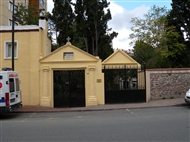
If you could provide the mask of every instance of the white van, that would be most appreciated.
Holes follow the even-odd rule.
[[[190,88],[186,93],[185,98],[184,99],[186,103],[190,105]]]
[[[0,70],[0,114],[2,113],[13,112],[15,110],[22,108],[21,90],[20,89],[20,81],[18,72],[14,71],[10,71],[12,70],[9,68],[3,68],[1,72]]]

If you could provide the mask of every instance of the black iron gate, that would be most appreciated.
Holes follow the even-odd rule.
[[[145,73],[145,69],[140,71],[140,69],[123,66],[121,68],[119,67],[111,67],[111,68],[104,66],[103,73],[104,71],[105,91],[105,104],[113,104],[139,102],[145,102],[146,100],[146,93]]]
[[[84,70],[67,70],[69,71],[63,70],[65,71],[54,71],[54,107],[85,107],[85,77]]]

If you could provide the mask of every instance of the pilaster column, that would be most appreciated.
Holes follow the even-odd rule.
[[[43,67],[42,72],[43,79],[42,84],[42,88],[43,86],[42,91],[41,102],[41,106],[46,106],[50,107],[50,100],[49,91],[50,93],[49,87],[50,89],[49,82],[49,78],[50,72],[49,74],[50,70],[48,66],[44,66],[46,67]]]
[[[89,88],[90,93],[89,91],[88,104],[86,105],[90,106],[97,105],[97,99],[95,95],[95,81],[94,77],[95,71],[95,66],[92,66],[92,65],[88,67],[89,71],[89,81],[90,85],[89,83],[90,90]]]
[[[49,78],[48,80],[49,69],[45,68],[43,70],[43,98],[48,98],[49,97],[48,92],[48,86]]]

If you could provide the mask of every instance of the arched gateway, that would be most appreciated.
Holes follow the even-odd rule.
[[[41,106],[58,107],[76,107],[89,106],[101,104],[104,104],[104,76],[102,72],[101,59],[98,57],[93,56],[78,48],[74,46],[68,41],[66,44],[40,60],[40,92],[41,98],[40,102]]]
[[[105,104],[113,104],[126,103],[145,102],[146,100],[146,90],[145,71],[145,67],[141,68],[141,65],[124,52],[122,50],[118,50],[115,52],[102,62],[102,66],[104,74],[105,90]]]

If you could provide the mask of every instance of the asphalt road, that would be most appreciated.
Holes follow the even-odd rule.
[[[182,107],[168,107],[136,109],[117,110],[107,111],[97,111],[75,112],[37,113],[13,113],[0,116],[0,142],[36,142],[79,141],[115,141],[113,142],[120,141],[132,142],[136,141],[143,142],[152,141],[156,142],[160,141],[165,142],[190,142],[190,107],[184,106]]]

